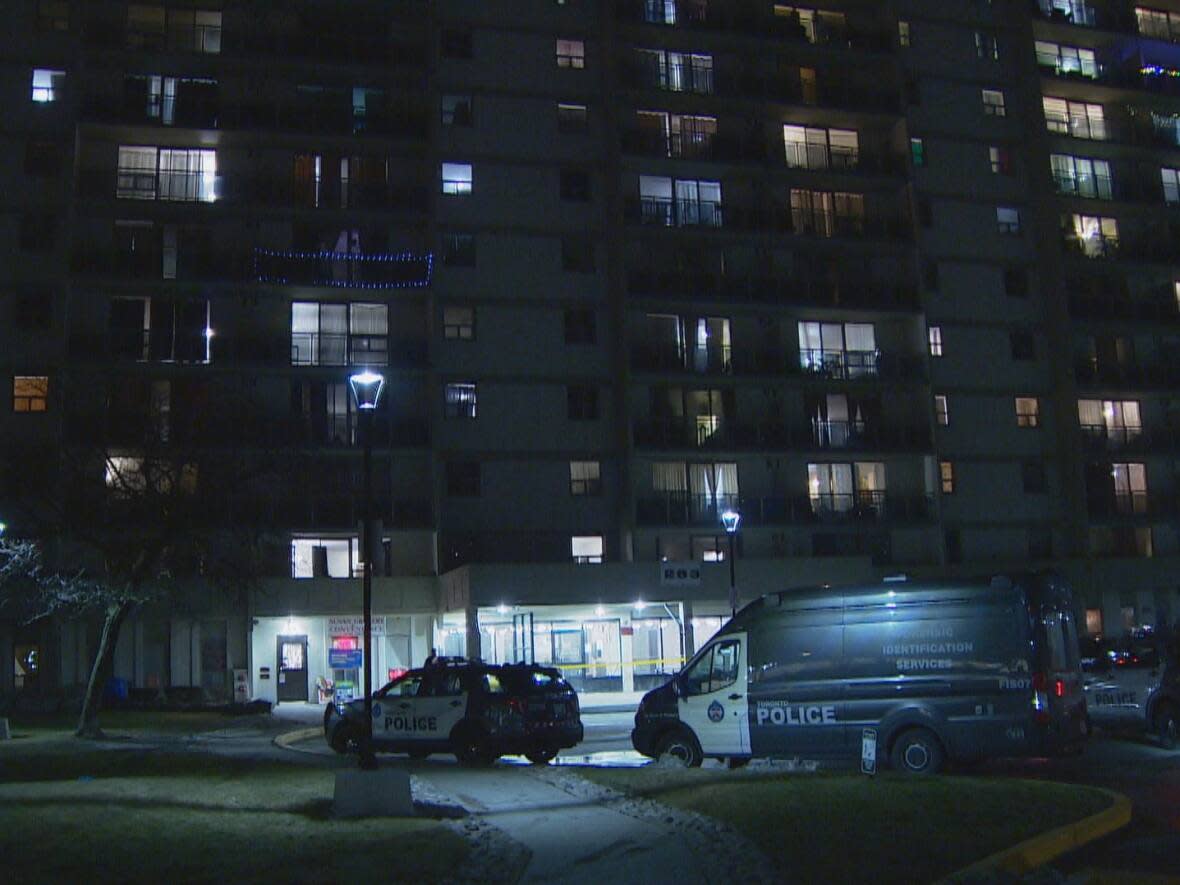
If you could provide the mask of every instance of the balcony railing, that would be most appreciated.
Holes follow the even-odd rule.
[[[670,296],[681,298],[723,299],[727,301],[743,301],[872,307],[876,309],[898,308],[911,309],[918,303],[917,286],[868,280],[820,281],[793,278],[723,275],[673,271],[661,272],[637,268],[628,273],[628,289],[635,296]]]
[[[674,343],[656,343],[638,343],[632,347],[632,365],[639,371],[687,371],[705,373],[729,373],[733,371],[733,350],[731,346],[712,346],[700,348],[683,348]]]
[[[1103,424],[1084,424],[1080,426],[1087,449],[1108,451],[1135,450],[1145,447],[1149,441],[1142,426],[1107,426]]]
[[[934,518],[935,506],[933,497],[925,495],[904,495],[886,492],[861,492],[843,495],[753,497],[748,495],[739,496],[723,496],[715,503],[709,497],[681,492],[657,492],[640,497],[637,502],[637,522],[642,525],[716,526],[720,524],[720,513],[732,506],[741,511],[744,525],[806,525],[838,523],[903,523],[928,522]]]
[[[668,198],[645,196],[640,196],[640,211],[641,221],[645,224],[682,227],[689,226],[712,227],[723,227],[722,203],[718,202],[673,200]]]
[[[921,452],[930,451],[932,441],[929,427],[873,424],[853,421],[799,421],[791,425],[781,421],[743,422],[718,416],[700,416],[708,419],[702,423],[697,417],[636,419],[633,426],[635,446],[647,449],[706,449],[731,451],[744,450],[800,450],[887,451]]]
[[[807,372],[832,378],[849,379],[877,376],[880,357],[880,351],[863,351],[804,349],[800,351],[800,367]]]
[[[433,256],[429,253],[364,254],[332,251],[279,251],[256,248],[254,252],[256,281],[261,283],[373,289],[390,288],[420,288],[430,285],[433,267]]]

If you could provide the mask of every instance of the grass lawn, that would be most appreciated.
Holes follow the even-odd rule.
[[[754,771],[678,770],[653,766],[636,769],[578,769],[579,774],[602,785],[719,819],[750,838],[791,882],[837,882],[912,883],[933,881],[1027,838],[1105,809],[1111,802],[1105,794],[1087,788],[1043,782],[962,777],[911,778],[888,773],[877,776],[773,773]]]
[[[0,851],[4,883],[111,882],[327,882],[436,881],[460,867],[469,849],[464,837],[435,821],[393,818],[344,821],[329,817],[335,772],[298,764],[136,750],[92,750],[72,739],[35,738],[0,743]]]
[[[136,733],[151,732],[173,734],[195,733],[227,727],[237,718],[224,713],[208,711],[193,712],[163,711],[102,710],[99,715],[99,724],[104,731],[114,733]],[[36,714],[16,714],[10,717],[10,727],[15,737],[30,736],[52,736],[72,732],[78,722],[78,713]]]

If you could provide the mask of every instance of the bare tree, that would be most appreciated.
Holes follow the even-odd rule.
[[[201,580],[242,598],[260,573],[259,543],[266,523],[254,508],[243,515],[241,505],[285,463],[250,421],[248,410],[223,391],[220,397],[207,396],[183,416],[150,414],[121,418],[119,435],[62,450],[60,488],[50,519],[41,518],[37,536],[52,543],[50,566],[42,561],[40,548],[14,550],[13,567],[29,580],[10,582],[12,589],[0,594],[20,598],[28,621],[57,614],[101,617],[102,624],[75,733],[80,737],[100,736],[99,713],[105,689],[113,674],[116,645],[125,622],[141,605],[174,600],[192,580]]]

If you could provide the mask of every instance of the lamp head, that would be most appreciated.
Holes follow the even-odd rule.
[[[358,410],[376,410],[385,380],[382,374],[366,369],[349,377],[349,384]]]
[[[735,510],[728,509],[721,514],[721,520],[727,533],[735,533],[738,529],[741,518],[741,514]]]

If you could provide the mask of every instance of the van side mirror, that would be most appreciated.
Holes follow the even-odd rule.
[[[672,677],[671,683],[674,695],[679,698],[685,696],[685,688],[682,674],[677,674]]]

